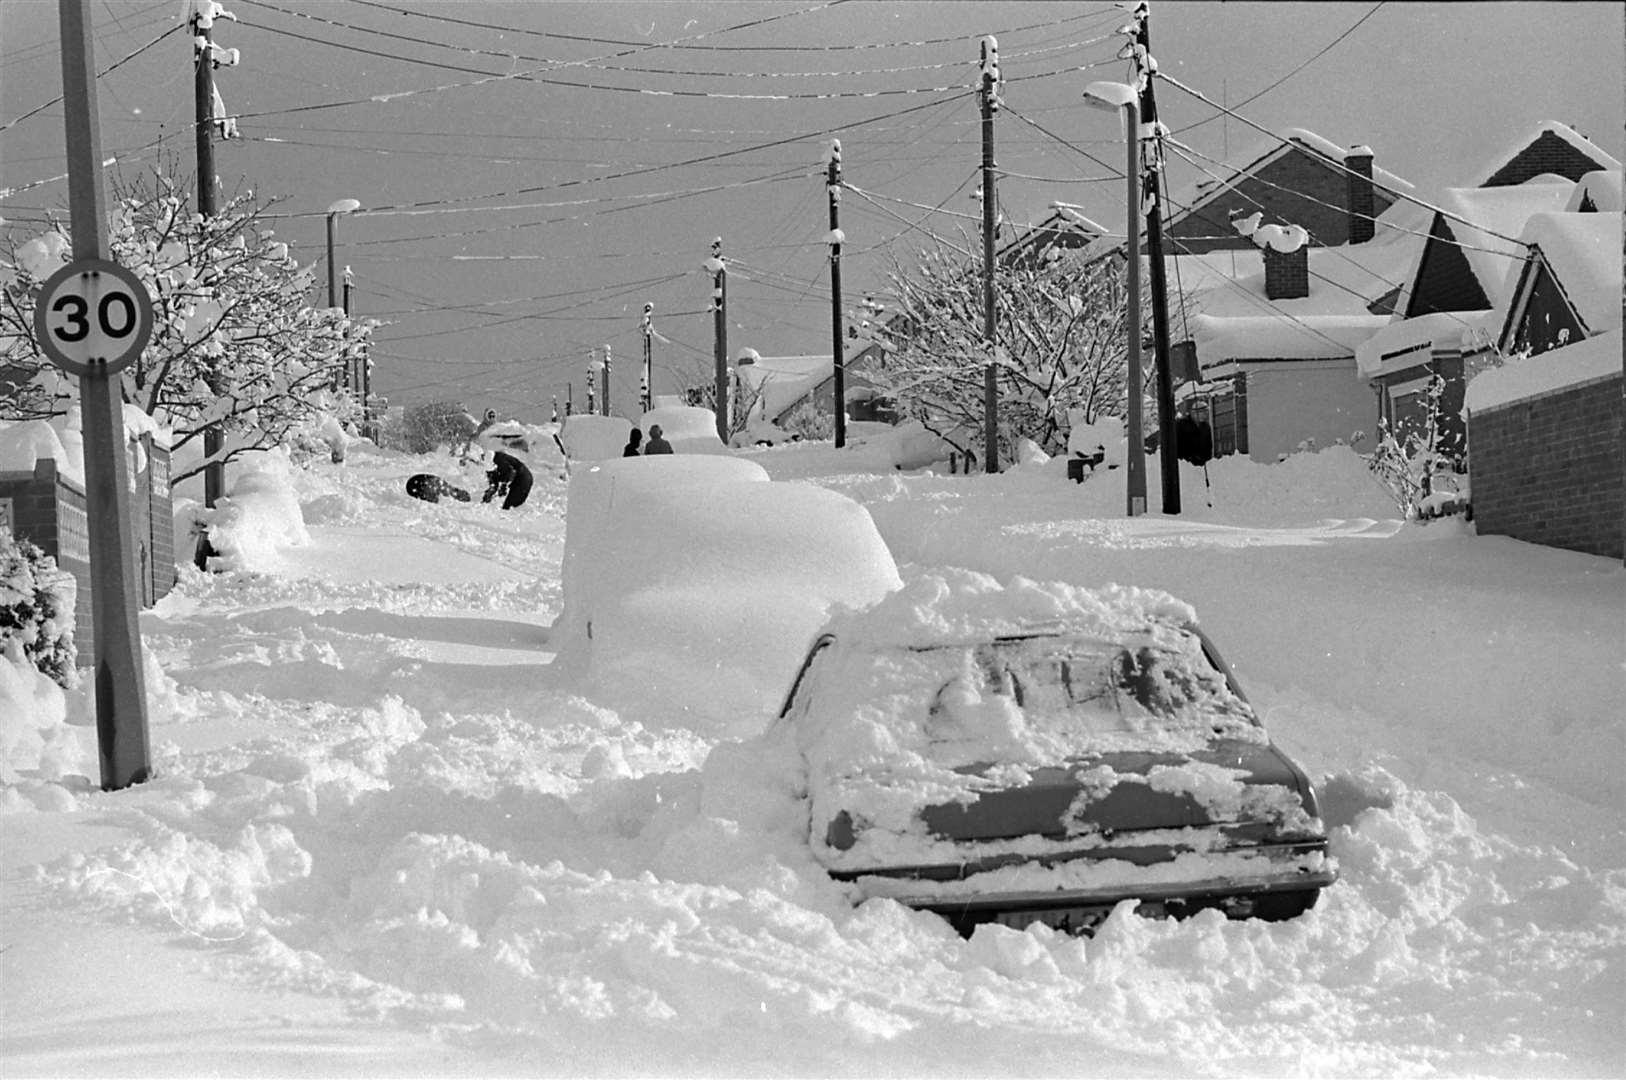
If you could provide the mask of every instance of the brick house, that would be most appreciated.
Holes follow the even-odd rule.
[[[1002,245],[995,255],[1001,265],[1022,268],[1033,268],[1064,252],[1082,250],[1107,233],[1107,229],[1084,215],[1078,206],[1060,201],[1051,203],[1051,212],[1046,218],[1022,231],[1012,240]]]
[[[1412,185],[1374,165],[1372,151],[1363,145],[1344,151],[1313,133],[1293,128],[1278,147],[1223,181],[1209,180],[1185,200],[1177,199],[1165,235],[1169,314],[1181,398],[1208,401],[1216,454],[1242,453],[1262,462],[1276,461],[1302,447],[1368,442],[1373,432],[1371,393],[1356,379],[1355,348],[1387,322],[1388,304],[1420,241],[1423,212],[1399,196]]]
[[[1472,376],[1465,395],[1468,449],[1472,466],[1472,504],[1477,531],[1615,558],[1626,558],[1626,438],[1623,434],[1622,279],[1621,173],[1597,171],[1577,183],[1564,212],[1533,214],[1518,236],[1528,253],[1494,312],[1495,350],[1507,362]]]
[[[1316,246],[1332,246],[1369,241],[1375,220],[1388,211],[1414,185],[1374,165],[1372,152],[1362,146],[1346,150],[1311,131],[1288,128],[1273,145],[1225,178],[1207,178],[1183,196],[1169,199],[1173,207],[1164,225],[1165,248],[1176,253],[1197,254],[1220,250],[1248,250],[1252,245],[1231,226],[1236,217],[1261,213],[1261,224],[1298,225],[1310,234]]]
[[[1499,328],[1496,308],[1510,288],[1509,278],[1525,266],[1528,248],[1515,240],[1534,215],[1568,210],[1577,190],[1577,183],[1592,172],[1620,173],[1620,162],[1565,125],[1548,121],[1485,170],[1487,178],[1479,187],[1447,189],[1427,226],[1427,238],[1394,301],[1393,320],[1363,345],[1356,358],[1360,376],[1376,393],[1379,419],[1399,431],[1425,422],[1429,386],[1437,376],[1444,386],[1439,415],[1445,450],[1459,454],[1465,451],[1465,432],[1460,417],[1466,380],[1491,354]],[[1608,182],[1589,181],[1588,191],[1606,191]]]

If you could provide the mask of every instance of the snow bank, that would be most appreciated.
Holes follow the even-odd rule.
[[[210,560],[211,570],[273,571],[282,565],[281,552],[284,547],[309,545],[311,541],[291,479],[292,468],[284,452],[247,454],[239,463],[230,493],[219,500],[213,509],[199,508],[193,512],[204,527],[218,556]]]

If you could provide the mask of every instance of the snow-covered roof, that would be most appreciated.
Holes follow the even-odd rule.
[[[1523,245],[1499,237],[1517,238],[1529,218],[1535,213],[1563,211],[1576,184],[1559,176],[1543,175],[1523,184],[1490,188],[1449,188],[1443,193],[1438,206],[1452,215],[1443,219],[1485,295],[1494,303],[1503,297],[1527,250]],[[1405,286],[1396,307],[1396,319],[1401,318],[1410,301],[1427,246],[1418,249],[1405,278]]]
[[[1486,345],[1495,325],[1496,313],[1492,310],[1485,311],[1429,313],[1413,318],[1390,321],[1356,348],[1357,372],[1364,378],[1371,379],[1394,370],[1413,366],[1421,359],[1430,359],[1435,350],[1473,351]]]
[[[1168,256],[1167,279],[1187,300],[1188,306],[1212,316],[1233,317],[1257,316],[1274,308],[1295,316],[1369,315],[1369,304],[1400,286],[1425,239],[1415,233],[1386,228],[1365,244],[1307,248],[1310,295],[1292,300],[1270,300],[1266,293],[1262,254],[1252,251],[1220,250],[1197,255]]]
[[[1596,170],[1581,177],[1572,193],[1570,202],[1565,209],[1570,212],[1582,212],[1585,208],[1602,212],[1618,212],[1623,211],[1622,170]]]
[[[1451,230],[1486,294],[1493,302],[1503,294],[1511,271],[1515,271],[1523,260],[1523,246],[1492,236],[1517,237],[1531,216],[1538,213],[1562,211],[1568,202],[1575,183],[1549,174],[1520,185],[1493,188],[1447,189],[1441,207],[1452,211],[1478,228],[1455,221],[1449,221]]]
[[[1359,314],[1291,316],[1267,315],[1222,317],[1200,314],[1190,320],[1192,336],[1196,343],[1199,362],[1206,368],[1238,359],[1275,360],[1339,359],[1353,357],[1359,345],[1389,322],[1387,317],[1363,313]]]
[[[762,415],[771,418],[777,417],[821,382],[833,374],[831,354],[786,356],[758,356],[752,364],[738,366],[737,371],[744,386],[751,392],[760,391],[759,401]]]
[[[1466,390],[1465,407],[1470,412],[1483,411],[1603,377],[1622,374],[1622,331],[1618,325],[1615,329],[1570,345],[1531,356],[1513,359],[1498,367],[1482,371],[1471,380]]]
[[[1501,154],[1489,159],[1490,163],[1484,174],[1488,181],[1509,163],[1514,161],[1518,156],[1545,133],[1550,133],[1568,143],[1581,153],[1595,161],[1603,168],[1619,172],[1622,167],[1621,161],[1569,126],[1556,121],[1543,121],[1532,130],[1525,133],[1520,139]]]
[[[1288,128],[1281,131],[1278,138],[1261,139],[1254,143],[1252,153],[1238,156],[1248,164],[1239,167],[1224,163],[1210,166],[1230,173],[1219,178],[1205,176],[1177,198],[1171,199],[1172,204],[1185,208],[1170,216],[1170,223],[1196,213],[1242,177],[1253,174],[1270,161],[1291,151],[1295,143],[1341,166],[1350,151],[1307,129]],[[1378,186],[1401,192],[1414,190],[1416,185],[1374,164],[1373,179]],[[1370,152],[1368,147],[1362,146],[1354,149]]]
[[[1532,215],[1519,238],[1538,249],[1572,306],[1591,334],[1621,326],[1622,250],[1622,214],[1618,212],[1558,213]],[[1513,301],[1510,288],[1499,307],[1504,314]]]

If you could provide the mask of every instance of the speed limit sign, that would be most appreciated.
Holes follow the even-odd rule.
[[[138,357],[152,335],[154,313],[145,288],[136,276],[121,265],[101,259],[81,259],[62,267],[45,282],[35,307],[34,326],[37,342],[58,366],[75,375],[112,374],[121,371]]]

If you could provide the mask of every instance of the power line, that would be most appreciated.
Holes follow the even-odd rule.
[[[629,169],[617,172],[500,192],[441,199],[363,209],[357,214],[381,214],[387,212],[401,212],[428,207],[447,206],[518,196],[649,174],[665,170],[712,163],[723,159],[791,144],[812,138],[820,138],[880,121],[955,102],[971,95],[973,91],[966,90],[952,98],[918,104],[872,117],[812,131],[806,131],[769,141],[666,164]],[[311,212],[303,215],[294,214],[289,217],[323,217],[323,212]]]
[[[1291,140],[1241,115],[1228,107],[1216,103],[1199,91],[1185,85],[1173,77],[1159,71],[1154,76],[1175,87],[1285,145],[1291,143]],[[1519,245],[1519,241],[1472,222],[1461,216],[1437,206],[1409,193],[1391,188],[1384,188],[1400,199],[1404,199],[1449,219],[1474,228],[1485,234],[1508,243]],[[1342,162],[1331,158],[1325,158],[1329,167],[1364,180],[1365,176],[1352,170]]]
[[[1294,68],[1267,86],[1237,104],[1235,108],[1244,107],[1278,87],[1333,49],[1373,16],[1388,0],[1380,0],[1359,19],[1326,46]],[[1208,123],[1217,118],[1217,114],[1183,127],[1178,133],[1182,134]]]
[[[801,78],[840,78],[964,67],[963,60],[849,71],[802,72],[770,71],[702,71],[687,69],[655,68],[608,64],[595,61],[575,61],[526,55],[517,52],[475,48],[368,27],[286,8],[261,0],[245,0],[250,4],[286,15],[338,28],[424,46],[489,57],[510,62],[520,61],[599,70],[694,77],[716,77],[762,79]],[[1011,54],[1013,58],[1025,58],[1096,43],[1107,39],[1109,35],[1079,42],[1029,48]],[[458,19],[465,25],[476,26],[489,31],[497,28]],[[1055,25],[1076,20],[1059,20]],[[620,42],[627,45],[637,44],[632,42]]]
[[[182,24],[176,24],[138,48],[97,73],[96,78],[100,79],[171,35],[182,29]],[[15,118],[0,125],[0,133],[62,101],[62,95],[58,96]]]
[[[929,39],[910,41],[832,45],[761,46],[747,45],[701,45],[692,43],[722,30],[672,42],[656,44],[585,35],[574,35],[519,27],[503,26],[408,10],[370,0],[351,0],[358,5],[385,10],[396,14],[508,33],[595,44],[633,47],[635,51],[663,49],[729,52],[838,52],[925,46],[964,42],[964,37]],[[1035,29],[1044,29],[1114,13],[1114,7],[1104,7],[1064,19],[995,31],[999,34],[1016,34]]]

